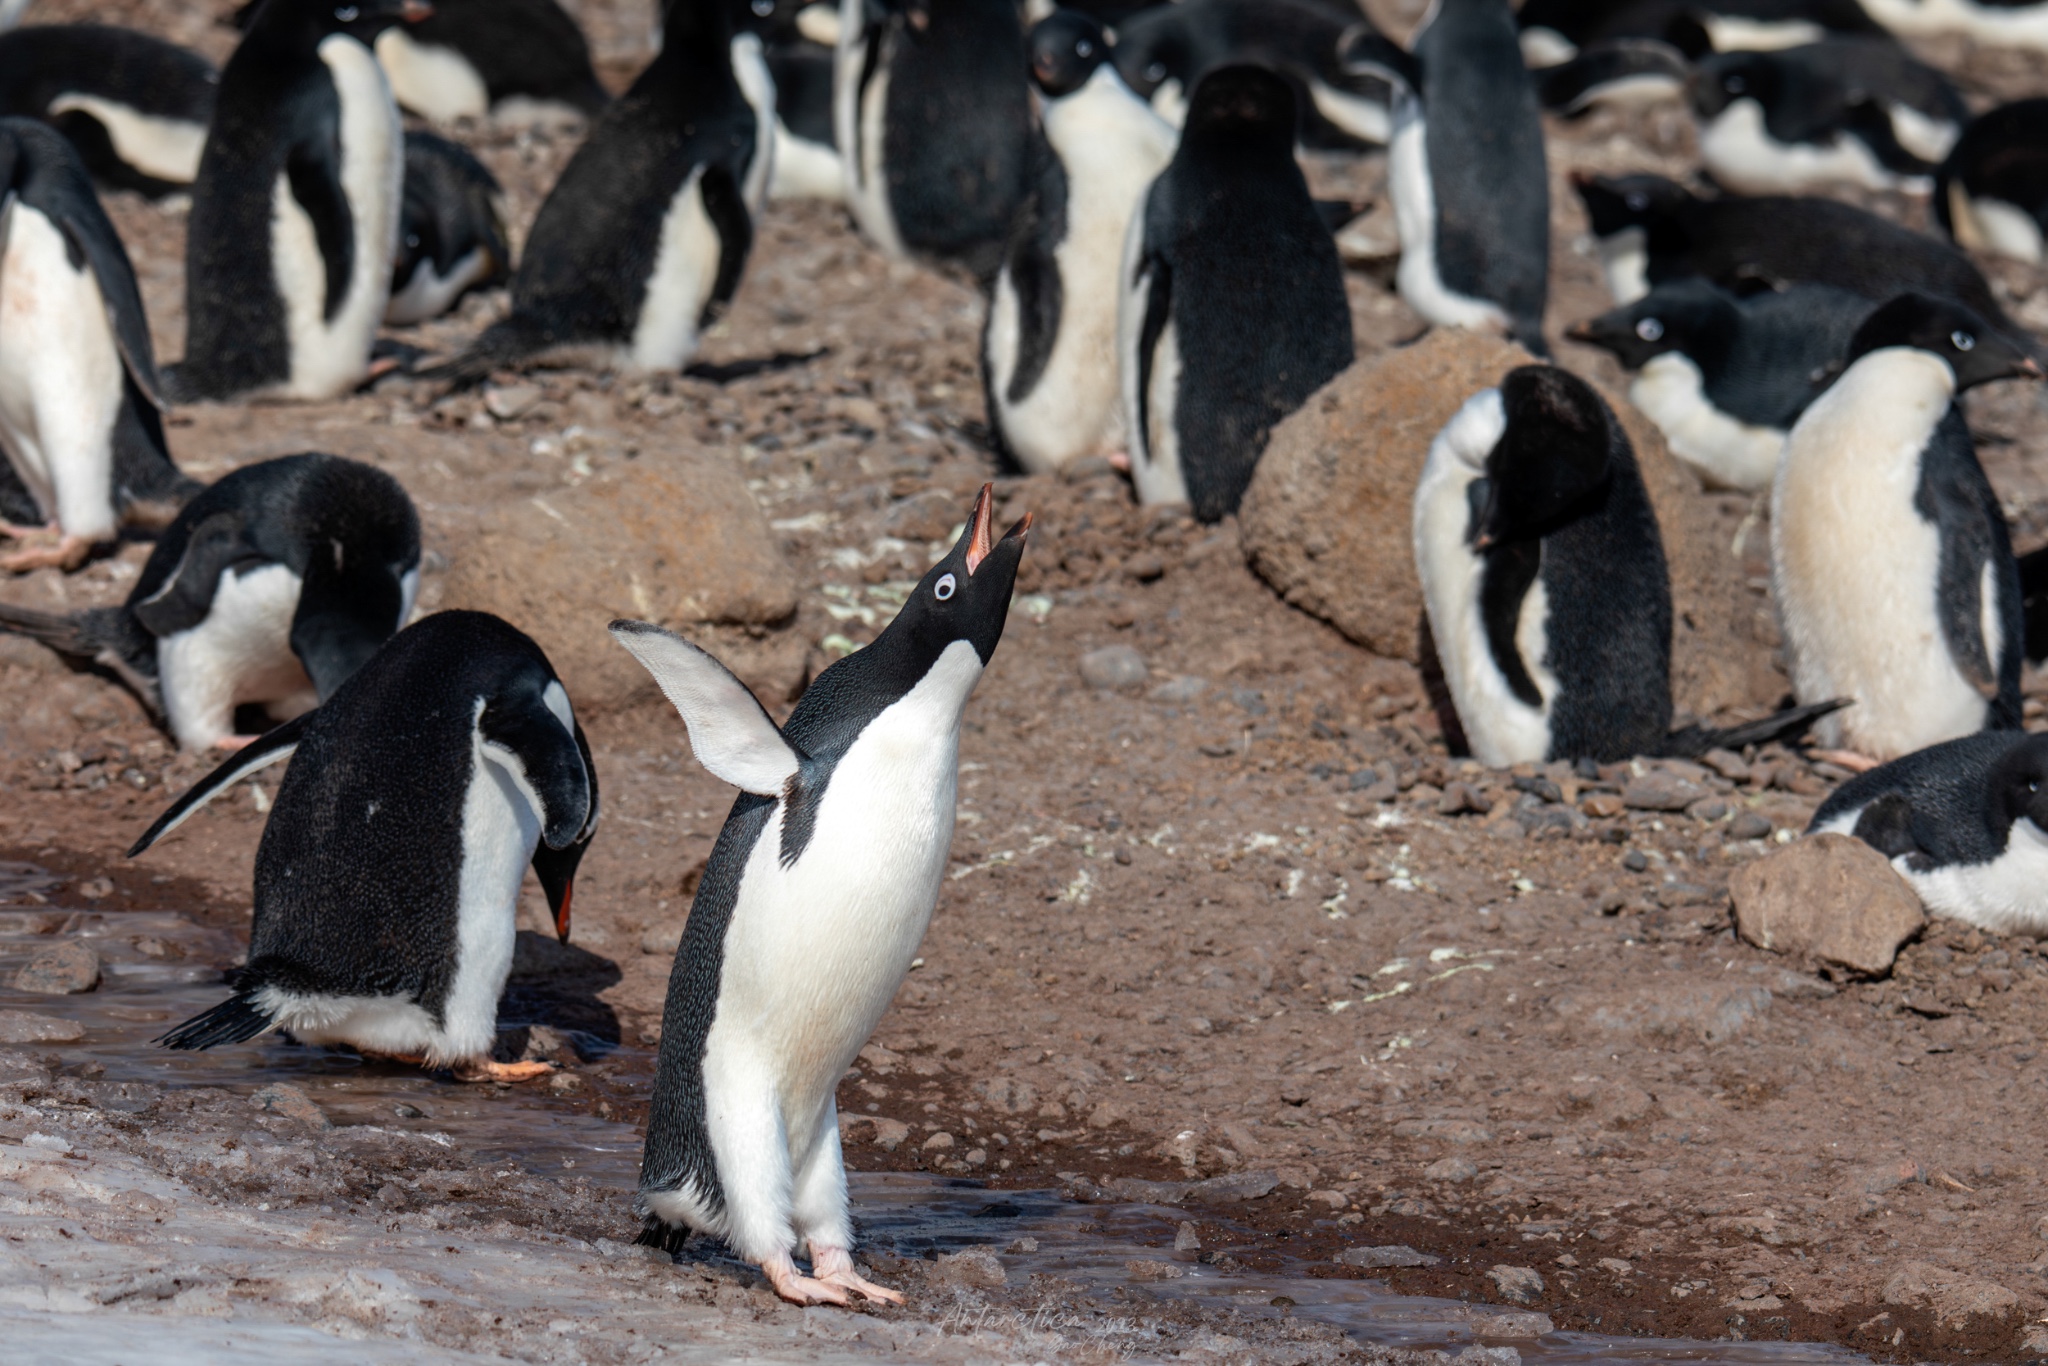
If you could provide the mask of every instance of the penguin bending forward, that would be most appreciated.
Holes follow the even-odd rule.
[[[200,487],[178,471],[169,456],[160,417],[161,387],[147,321],[131,263],[74,147],[53,128],[31,119],[0,118],[0,451],[46,529],[0,523],[0,533],[24,540],[52,540],[0,556],[0,570],[19,572],[39,567],[78,568],[96,543],[113,540],[125,515],[148,503],[181,503]],[[27,507],[9,507],[10,515],[26,515]]]
[[[846,1303],[852,1294],[899,1303],[902,1296],[860,1278],[851,1259],[852,1236],[834,1095],[838,1081],[881,1017],[908,970],[935,906],[955,822],[959,727],[963,710],[1001,636],[1031,517],[993,540],[991,488],[983,487],[960,542],[926,574],[895,619],[872,643],[823,671],[779,729],[744,685],[697,647],[649,624],[615,621],[612,635],[645,665],[684,718],[699,763],[741,789],[705,870],[670,977],[640,1185],[643,1243],[674,1248],[693,1230],[721,1236],[738,1255],[761,1266],[778,1295],[797,1303]],[[811,1272],[800,1273],[792,1257],[807,1243]]]
[[[421,556],[419,522],[410,498],[391,476],[371,466],[325,454],[302,454],[261,462],[233,471],[192,499],[158,541],[122,606],[55,615],[0,604],[0,629],[23,634],[80,663],[110,671],[131,689],[185,749],[236,748],[249,740],[235,735],[236,708],[256,703],[289,717],[328,697],[407,622],[416,596]]]
[[[341,1044],[433,1068],[452,1067],[464,1080],[524,1080],[553,1070],[544,1062],[497,1064],[488,1057],[496,1032],[497,1004],[512,966],[519,890],[529,864],[537,875],[563,942],[569,938],[572,878],[596,830],[599,808],[596,769],[564,688],[541,649],[527,636],[488,613],[436,613],[400,633],[321,707],[269,732],[191,788],[128,851],[137,857],[237,780],[290,759],[256,855],[254,916],[248,963],[234,978],[235,995],[156,1040],[172,1049],[205,1049],[283,1029],[304,1044]]]
[[[219,73],[200,55],[139,31],[99,24],[32,25],[0,36],[0,114],[44,119],[69,137],[97,181],[155,197],[185,188],[195,178],[214,109]]]
[[[313,401],[340,396],[370,377],[371,348],[388,300],[402,196],[404,149],[399,111],[370,45],[378,34],[404,19],[428,12],[424,0],[264,0],[222,75],[213,123],[193,188],[187,246],[187,341],[185,358],[167,376],[178,398],[227,399],[264,392]]]
[[[511,258],[503,222],[501,187],[491,173],[465,147],[431,133],[409,129],[405,135],[405,175],[399,240],[384,322],[395,325],[421,322],[446,313],[468,290],[500,284],[509,276]]]

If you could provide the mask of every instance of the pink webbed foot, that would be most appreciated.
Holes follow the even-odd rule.
[[[868,1300],[900,1306],[906,1303],[904,1294],[869,1282],[856,1272],[849,1250],[844,1248],[812,1246],[813,1273],[817,1280],[859,1295]]]
[[[1809,751],[1809,756],[1820,761],[1830,763],[1855,773],[1862,773],[1878,767],[1883,761],[1877,758],[1846,749],[1816,749]]]
[[[27,547],[0,558],[0,572],[23,573],[42,568],[57,568],[69,573],[83,565],[90,553],[94,542],[86,537],[38,532],[18,539],[32,541]]]
[[[762,1262],[762,1269],[775,1293],[786,1301],[803,1306],[818,1304],[847,1305],[851,1302],[848,1291],[826,1281],[801,1274],[788,1254],[784,1253]]]

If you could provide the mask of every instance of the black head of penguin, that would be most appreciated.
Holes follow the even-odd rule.
[[[881,649],[880,658],[902,658],[918,678],[953,642],[964,640],[972,644],[984,667],[992,657],[1003,630],[1032,519],[1028,513],[998,540],[992,536],[993,500],[991,486],[983,486],[956,546],[927,572],[896,617],[877,640],[860,653]]]
[[[1668,219],[1697,202],[1696,196],[1675,181],[1652,175],[1634,175],[1618,177],[1596,177],[1579,174],[1572,179],[1587,210],[1595,236],[1606,238],[1632,227],[1648,227]]]
[[[1983,383],[2012,378],[2041,378],[2042,369],[2020,346],[1988,324],[1978,313],[1956,301],[1912,293],[1896,297],[1876,310],[1857,330],[1846,359],[1850,365],[1871,352],[1899,346],[1924,351],[1943,359],[1955,375],[1957,393]]]
[[[1506,422],[1504,433],[1486,460],[1486,476],[1470,485],[1473,513],[1469,536],[1475,549],[1538,539],[1574,514],[1605,485],[1611,473],[1612,434],[1604,404],[1585,382],[1555,366],[1533,365],[1515,369],[1499,385]]]
[[[485,701],[476,723],[477,732],[494,757],[526,787],[543,825],[531,863],[549,904],[561,942],[570,938],[573,879],[598,825],[599,793],[594,762],[585,735],[571,714],[560,684],[550,671],[528,668],[507,674],[494,693]],[[559,743],[565,725],[574,739],[573,751]]]
[[[1183,157],[1237,157],[1252,165],[1275,165],[1277,157],[1291,162],[1299,112],[1293,89],[1282,77],[1262,66],[1241,65],[1219,68],[1204,76],[1194,91],[1182,130],[1181,145]]]
[[[418,521],[411,502],[387,472],[357,462],[328,458],[311,470],[290,508],[278,510],[278,533],[305,549],[299,602],[293,620],[289,642],[321,698],[328,698],[378,652],[398,625],[403,602],[402,571],[418,564]]]
[[[1698,358],[1704,353],[1724,352],[1732,345],[1741,324],[1740,309],[1730,296],[1704,279],[1688,278],[1660,286],[1641,299],[1574,326],[1566,335],[1609,351],[1628,369],[1639,369],[1658,355],[1676,351]]]
[[[1768,110],[1777,102],[1781,81],[1781,67],[1771,54],[1759,52],[1731,52],[1708,57],[1697,63],[1690,82],[1690,99],[1697,116],[1704,120],[1715,118],[1739,99],[1752,99]]]
[[[1111,45],[1104,27],[1091,16],[1077,11],[1061,8],[1033,27],[1027,39],[1033,82],[1046,97],[1057,99],[1079,90],[1111,56]]]
[[[2048,735],[2033,735],[2017,744],[1993,766],[1988,777],[1988,801],[1992,806],[1993,830],[2009,829],[2010,824],[2024,817],[2044,831],[2048,831]]]
[[[312,50],[329,35],[345,34],[371,47],[379,34],[399,24],[417,22],[433,14],[429,0],[263,0],[259,5],[242,11],[247,17],[245,42]]]

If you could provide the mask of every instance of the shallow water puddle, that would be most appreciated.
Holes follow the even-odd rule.
[[[173,1053],[148,1041],[224,997],[220,969],[239,953],[234,937],[169,912],[109,913],[0,905],[0,1030],[33,1031],[7,1012],[26,1012],[84,1027],[77,1041],[0,1038],[11,1046],[61,1050],[67,1065],[98,1064],[108,1080],[217,1087],[250,1093],[282,1081],[308,1090],[333,1122],[412,1131],[470,1154],[543,1175],[575,1174],[619,1188],[622,1226],[639,1162],[639,1140],[629,1126],[568,1111],[539,1087],[468,1086],[275,1039],[202,1053]],[[853,1173],[850,1178],[865,1247],[916,1258],[983,1245],[999,1252],[1011,1279],[1053,1275],[1095,1294],[1119,1291],[1258,1315],[1290,1314],[1339,1326],[1360,1340],[1393,1346],[1456,1349],[1478,1342],[1514,1346],[1526,1363],[1695,1362],[1736,1366],[1859,1362],[1868,1358],[1827,1345],[1677,1341],[1551,1332],[1530,1336],[1539,1316],[1509,1308],[1389,1294],[1379,1282],[1319,1279],[1306,1275],[1223,1271],[1171,1250],[1183,1210],[1144,1204],[1076,1204],[1049,1190],[997,1191],[966,1181],[903,1173]],[[102,960],[102,985],[86,995],[48,996],[12,990],[15,969],[35,953],[70,938],[91,946]],[[621,1047],[613,1055],[634,1072],[652,1071],[646,1051]],[[19,893],[12,866],[0,870],[0,893]],[[1203,1222],[1230,1224],[1205,1210]]]

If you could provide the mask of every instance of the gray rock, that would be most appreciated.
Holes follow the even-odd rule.
[[[538,386],[527,384],[514,384],[487,389],[483,404],[493,417],[505,421],[516,419],[533,409],[544,396]]]
[[[1621,794],[1624,805],[1631,809],[1664,812],[1678,812],[1711,795],[1705,787],[1662,770],[1653,769],[1628,781]]]
[[[1883,1286],[1882,1301],[1892,1307],[1927,1309],[1947,1330],[1958,1331],[1971,1326],[1973,1321],[2005,1319],[2020,1307],[2019,1297],[2012,1291],[1992,1281],[1970,1277],[1924,1262],[1908,1262]]]
[[[1144,683],[1148,676],[1148,668],[1142,655],[1133,647],[1117,645],[1104,647],[1088,652],[1081,657],[1080,670],[1083,680],[1093,687],[1103,689],[1115,689]]]
[[[328,1128],[330,1122],[310,1095],[299,1087],[284,1083],[276,1083],[258,1090],[251,1098],[251,1102],[257,1109],[315,1128]]]
[[[1485,1275],[1502,1297],[1516,1304],[1534,1303],[1543,1294],[1545,1287],[1542,1276],[1533,1268],[1496,1264]]]
[[[1405,1245],[1354,1246],[1339,1253],[1333,1259],[1337,1264],[1365,1269],[1419,1267],[1432,1267],[1440,1264],[1442,1259],[1419,1251]]]
[[[1207,680],[1195,675],[1184,675],[1165,682],[1152,689],[1148,695],[1154,701],[1171,704],[1184,704],[1196,700],[1207,691],[1209,685]]]
[[[1438,1118],[1397,1121],[1393,1131],[1396,1137],[1411,1138],[1437,1138],[1456,1144],[1472,1144],[1493,1142],[1495,1136],[1489,1129],[1474,1120]]]
[[[1701,756],[1701,762],[1721,777],[1734,782],[1748,781],[1751,771],[1749,765],[1742,760],[1740,756],[1724,749],[1714,749]]]
[[[1196,1227],[1191,1221],[1182,1221],[1178,1227],[1173,1247],[1176,1253],[1199,1252],[1202,1247]]]
[[[39,952],[17,972],[13,984],[16,990],[47,995],[78,994],[94,990],[100,982],[101,966],[97,955],[84,944],[73,941],[54,945]]]
[[[987,1248],[975,1247],[939,1257],[929,1275],[932,1282],[980,1288],[997,1288],[1007,1284],[1007,1273],[997,1256]]]
[[[1726,834],[1730,840],[1749,840],[1767,838],[1772,834],[1773,827],[1771,821],[1756,811],[1744,810],[1736,813],[1729,822]]]
[[[0,1043],[13,1044],[76,1042],[85,1036],[85,1028],[75,1021],[29,1012],[14,1010],[0,1010]]]
[[[1280,1184],[1277,1174],[1269,1170],[1259,1170],[1233,1173],[1193,1183],[1188,1187],[1186,1198],[1199,1203],[1218,1203],[1258,1199],[1272,1192]]]
[[[682,921],[671,924],[659,924],[648,927],[640,938],[640,951],[645,954],[673,956],[679,948],[684,926]]]
[[[1425,1178],[1436,1181],[1449,1182],[1464,1182],[1478,1175],[1478,1167],[1468,1158],[1455,1154],[1427,1165],[1422,1172]]]
[[[1449,1366],[1521,1366],[1522,1360],[1521,1354],[1515,1348],[1503,1346],[1494,1347],[1470,1346],[1449,1359]]]
[[[1811,836],[1738,869],[1729,883],[1740,937],[1759,947],[1814,960],[1866,976],[1888,975],[1900,946],[1919,933],[1926,919],[1918,897],[1878,851],[1854,837],[1827,833]]]

